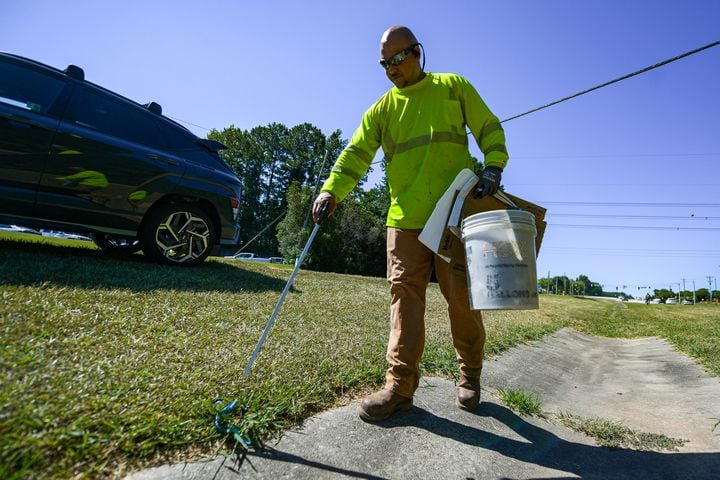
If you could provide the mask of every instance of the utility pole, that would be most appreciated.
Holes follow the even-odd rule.
[[[707,278],[709,285],[709,301],[712,305],[713,300],[712,295],[712,281],[713,277],[711,276],[707,276]]]
[[[693,280],[693,305],[697,304],[696,303],[696,295],[695,280]]]
[[[548,276],[547,289],[547,293],[550,294],[550,271],[548,271]]]
[[[685,283],[686,279],[684,278],[682,278],[683,286],[683,291],[685,291],[686,290],[685,285]]]

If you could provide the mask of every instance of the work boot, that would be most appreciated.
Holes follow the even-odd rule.
[[[463,375],[457,384],[456,389],[456,403],[459,408],[466,411],[474,411],[480,401],[480,396],[481,390],[479,378],[468,378]]]
[[[368,422],[376,422],[386,419],[398,411],[406,411],[411,409],[413,405],[413,401],[412,397],[405,397],[387,389],[383,389],[364,398],[358,408],[358,412],[361,419]]]

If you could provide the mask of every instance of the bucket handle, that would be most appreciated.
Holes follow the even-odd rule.
[[[447,226],[450,231],[455,235],[459,237],[461,236],[460,224],[462,220],[461,218],[461,213],[464,202],[467,196],[472,190],[479,180],[478,176],[474,174],[460,189],[457,195],[449,216]],[[513,209],[522,210],[509,198],[502,191],[498,190],[493,196]]]
[[[510,198],[506,196],[504,192],[497,190],[499,191],[494,194],[494,197],[511,207],[513,208],[511,209],[523,210],[515,204]]]

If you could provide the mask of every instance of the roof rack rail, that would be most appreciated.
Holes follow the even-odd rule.
[[[162,114],[162,109],[161,105],[155,102],[150,102],[144,105],[144,106],[150,111],[155,114],[160,115]]]
[[[67,67],[64,71],[67,75],[78,80],[83,81],[85,78],[83,69],[75,65],[72,65],[72,64],[67,66]]]

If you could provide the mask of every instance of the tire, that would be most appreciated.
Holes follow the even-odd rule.
[[[141,250],[141,245],[139,239],[133,237],[117,236],[106,234],[91,234],[91,238],[96,245],[104,251],[112,254],[131,255]]]
[[[164,264],[188,266],[199,264],[207,258],[216,242],[216,236],[215,229],[209,215],[201,209],[193,205],[178,203],[172,203],[159,206],[149,213],[140,230],[140,241],[144,254],[152,260]]]

